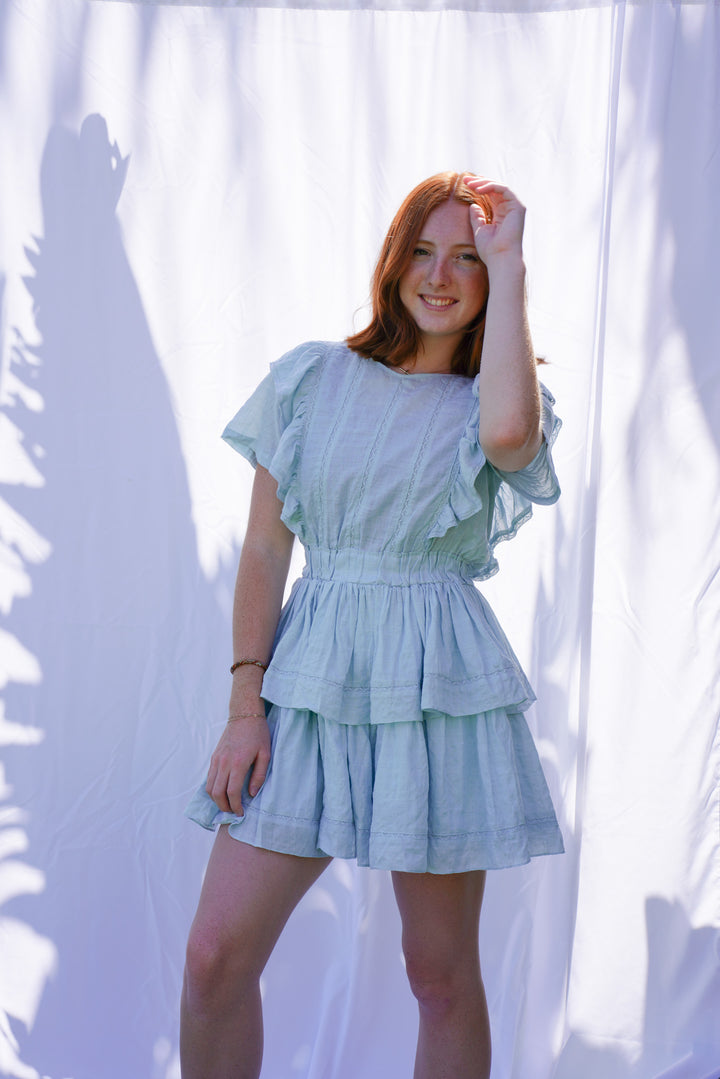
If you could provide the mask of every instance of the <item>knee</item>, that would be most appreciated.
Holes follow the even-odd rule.
[[[439,956],[419,950],[405,948],[406,971],[410,987],[421,1009],[440,1015],[453,1010],[464,996],[467,991],[467,972],[463,970],[447,956]]]
[[[203,926],[193,926],[187,943],[185,971],[185,984],[188,998],[199,1004],[206,1003],[210,1005],[219,998],[226,998],[236,992],[244,992],[254,976],[243,960],[242,949],[231,946],[218,932]]]
[[[194,998],[205,998],[211,996],[222,976],[225,959],[218,937],[210,931],[193,926],[190,933],[186,951],[185,978],[188,991]]]

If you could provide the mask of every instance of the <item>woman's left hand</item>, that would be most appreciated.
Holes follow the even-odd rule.
[[[509,254],[522,256],[522,242],[525,213],[525,208],[509,188],[484,178],[465,175],[464,184],[474,193],[484,195],[492,207],[492,221],[488,223],[481,207],[475,204],[469,207],[470,221],[478,254],[487,267],[496,257]]]

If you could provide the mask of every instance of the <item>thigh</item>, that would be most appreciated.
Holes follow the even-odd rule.
[[[477,964],[479,920],[486,877],[485,870],[454,874],[416,874],[400,872],[393,872],[393,885],[402,922],[403,946],[407,960],[428,964],[438,963],[462,965],[467,961],[472,965]]]
[[[262,970],[281,931],[298,902],[330,863],[331,858],[303,858],[258,848],[232,838],[224,825],[219,831],[209,861],[191,934],[196,938],[204,938],[229,956],[236,949],[242,949],[244,961],[256,967],[258,973]]]

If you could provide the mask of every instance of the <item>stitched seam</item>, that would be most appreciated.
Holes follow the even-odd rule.
[[[442,584],[455,585],[459,583],[470,585],[473,579],[472,574],[476,561],[455,553],[438,550],[428,550],[427,546],[402,547],[391,552],[394,556],[409,557],[415,556],[434,562],[443,563],[444,574],[424,579],[414,579],[407,582],[393,583],[382,581],[355,580],[345,576],[323,576],[319,573],[303,574],[301,580],[307,583],[317,581],[339,585],[350,584],[365,587],[376,587],[387,588]],[[326,551],[334,555],[346,552],[357,552],[360,557],[365,553],[364,549],[347,543],[337,546],[320,546],[316,544],[303,544],[310,557],[313,551]],[[423,572],[422,566],[413,572]],[[465,566],[468,572],[462,572]]]
[[[413,492],[417,482],[421,462],[425,454],[431,435],[436,425],[441,408],[449,392],[450,383],[446,382],[442,387],[435,404],[434,410],[426,427],[424,437],[412,463],[409,483],[406,491],[404,500],[388,545],[391,550],[393,547],[393,538],[398,535],[406,519]]]
[[[318,475],[317,489],[318,493],[319,517],[318,523],[320,528],[323,528],[327,519],[326,504],[327,478],[329,467],[329,457],[337,440],[342,421],[349,406],[351,397],[360,375],[360,367],[357,366],[352,376],[341,405],[337,413],[335,421],[326,440],[325,449]]]
[[[524,825],[501,828],[479,829],[446,833],[389,831],[382,830],[357,824],[353,819],[336,818],[325,813],[320,817],[305,818],[292,814],[281,814],[250,805],[245,808],[245,812],[281,822],[288,821],[295,823],[316,825],[322,823],[339,825],[350,828],[357,834],[382,838],[392,838],[434,840],[466,839],[476,837],[509,837],[526,832],[529,827],[548,824],[556,827],[556,819],[551,816],[527,819]]]
[[[366,685],[360,686],[349,686],[341,681],[335,681],[299,671],[276,667],[273,672],[282,676],[286,675],[296,678],[304,679],[340,688],[345,692],[363,693],[372,690],[385,690],[390,691],[407,688],[417,690],[419,684],[415,681],[405,683],[375,683],[371,686]]]
[[[348,685],[344,682],[325,678],[296,670],[279,667],[273,667],[271,673],[283,676],[290,676],[341,688],[346,692],[361,693],[384,690],[395,690],[407,688],[415,690],[419,690],[418,681],[413,681],[405,683],[391,682],[374,682],[369,685],[357,686]],[[441,679],[452,686],[462,686],[484,681],[490,676],[507,672],[514,672],[514,668],[508,665],[503,667],[498,667],[472,678],[456,680],[445,675],[432,672],[425,672],[424,677],[430,677]]]
[[[371,582],[346,578],[326,577],[314,575],[303,579],[310,582],[315,581],[339,586],[350,585],[365,588],[395,589],[431,586],[437,587],[438,585],[455,583],[445,577],[429,578],[425,580],[415,580],[405,583],[391,583],[383,581]],[[460,577],[460,581],[468,579]]]
[[[360,511],[367,487],[369,476],[378,454],[380,441],[390,421],[390,417],[396,410],[395,406],[400,392],[400,385],[399,383],[389,401],[373,441],[366,463],[359,490],[353,506],[350,510],[350,514],[355,518],[355,524],[350,531],[350,540],[359,542]]]
[[[356,829],[360,831],[369,831],[374,837],[392,837],[430,839],[465,839],[477,836],[486,837],[497,837],[512,836],[527,831],[528,826],[549,823],[555,826],[556,822],[553,817],[547,816],[542,818],[534,818],[527,820],[524,825],[519,825],[503,828],[480,829],[448,833],[422,832],[415,833],[383,831],[375,829]]]

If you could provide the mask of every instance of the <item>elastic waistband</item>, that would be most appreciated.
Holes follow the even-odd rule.
[[[413,585],[436,582],[472,582],[472,577],[457,560],[438,552],[378,552],[352,548],[332,549],[316,547],[306,547],[306,563],[301,576],[308,578],[331,580],[340,582],[366,584]]]

